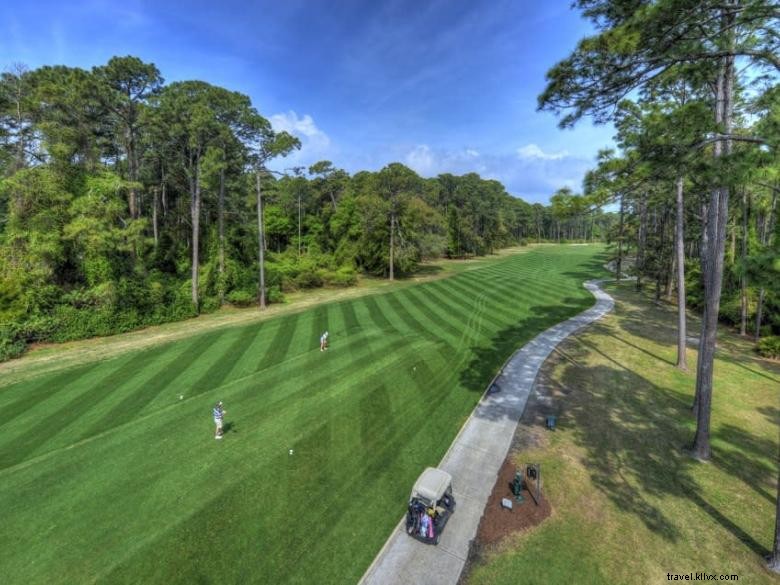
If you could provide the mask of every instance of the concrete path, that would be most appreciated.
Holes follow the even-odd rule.
[[[414,540],[405,533],[403,518],[360,581],[360,585],[455,585],[463,569],[471,541],[475,537],[479,522],[501,466],[508,453],[518,421],[522,415],[540,367],[556,346],[568,336],[608,313],[613,308],[613,299],[597,286],[601,281],[590,281],[583,284],[598,300],[593,307],[566,321],[554,326],[540,334],[516,352],[506,364],[458,434],[439,466],[453,476],[453,490],[458,507],[443,532],[438,546],[427,545]]]

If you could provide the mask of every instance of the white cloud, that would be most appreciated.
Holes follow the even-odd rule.
[[[569,187],[576,192],[581,188],[581,182],[585,172],[595,164],[590,160],[570,155],[566,152],[546,153],[537,146],[532,144],[502,154],[492,154],[482,153],[472,148],[455,149],[451,150],[434,148],[426,144],[418,144],[401,155],[401,160],[421,175],[429,177],[444,173],[459,175],[475,172],[487,179],[496,179],[503,183],[509,192],[532,202],[538,201],[546,203],[551,195],[557,190],[563,187]]]
[[[531,143],[517,149],[517,154],[520,159],[528,160],[528,159],[551,160],[560,160],[569,156],[569,152],[565,150],[555,153],[545,153],[537,144]]]
[[[301,117],[294,111],[291,110],[285,113],[275,114],[268,118],[276,132],[285,131],[295,135],[300,138],[304,138],[326,145],[330,143],[330,139],[323,131],[319,129],[311,116],[307,113]]]
[[[408,166],[417,172],[424,175],[438,174],[436,169],[439,165],[435,158],[433,153],[428,145],[420,144],[413,149],[405,156],[405,161]]]
[[[293,152],[285,158],[278,161],[276,166],[281,165],[285,167],[296,166],[307,166],[324,159],[333,159],[335,152],[330,137],[318,127],[311,115],[307,114],[299,116],[295,111],[291,110],[287,112],[275,114],[269,117],[273,129],[277,132],[285,131],[297,137],[301,143],[301,149]]]

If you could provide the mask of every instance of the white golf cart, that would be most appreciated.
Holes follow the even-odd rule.
[[[411,492],[406,520],[406,530],[409,535],[424,543],[431,544],[438,544],[441,533],[449,518],[454,511],[456,503],[452,493],[452,476],[443,470],[428,467],[416,482]]]

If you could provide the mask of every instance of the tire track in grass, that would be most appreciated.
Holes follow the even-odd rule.
[[[124,424],[133,420],[144,407],[151,402],[163,391],[171,385],[173,381],[186,372],[191,363],[196,363],[199,358],[210,349],[213,344],[229,330],[225,330],[216,335],[204,335],[199,339],[169,361],[164,363],[156,373],[149,378],[148,382],[126,396],[108,412],[89,428],[78,440],[82,440],[96,434]]]
[[[427,316],[430,320],[436,324],[439,329],[446,332],[455,339],[459,339],[462,334],[462,330],[458,328],[449,321],[444,318],[438,311],[420,291],[416,291],[411,287],[404,290],[401,296],[407,299],[412,305],[416,307]]]
[[[269,367],[270,365],[284,361],[289,351],[290,345],[296,329],[300,313],[294,313],[281,319],[280,320],[276,333],[263,356],[259,362],[255,370],[256,372],[261,371]]]
[[[456,314],[461,322],[467,324],[464,328],[460,330],[460,335],[451,360],[454,367],[450,370],[457,369],[467,358],[473,349],[469,344],[478,342],[477,331],[469,325],[471,322],[471,317],[458,311],[451,307],[448,307],[452,314]],[[426,307],[428,311],[432,316],[437,315],[439,320],[445,320],[445,316],[439,314],[440,309],[430,298],[420,294],[419,299],[421,305]],[[432,291],[428,291],[433,296]]]
[[[447,283],[451,286],[441,286],[437,289],[450,298],[455,303],[459,299],[469,306],[469,319],[471,323],[475,318],[479,316],[474,313],[480,305],[484,311],[484,305],[481,301],[481,296],[473,290],[467,288],[455,287],[453,283]],[[502,328],[507,325],[491,316],[487,320],[497,328]],[[434,285],[439,283],[430,283]]]
[[[516,322],[516,316],[510,310],[511,305],[506,302],[506,298],[512,298],[512,296],[517,294],[518,288],[515,284],[511,283],[507,284],[491,283],[492,290],[482,292],[477,295],[481,303],[492,309],[486,316],[487,320],[494,325],[497,330],[503,329],[508,325]],[[450,291],[454,294],[468,296],[468,287],[462,284],[451,286]],[[503,316],[504,318],[499,317],[495,315]],[[503,298],[504,302],[500,302]]]
[[[389,307],[401,321],[405,324],[408,329],[408,333],[420,336],[420,337],[437,340],[438,336],[427,327],[424,322],[413,316],[403,305],[400,301],[396,293],[392,293],[384,296],[381,300],[386,300]]]
[[[28,390],[24,388],[26,382],[21,382],[8,387],[9,391],[15,387],[21,396],[14,401],[0,409],[0,428],[10,423],[18,417],[79,380],[85,375],[101,364],[101,361],[85,366],[75,367],[53,376],[48,376]]]
[[[0,447],[0,470],[7,468],[22,462],[32,454],[47,443],[59,433],[79,419],[85,412],[94,407],[112,394],[106,388],[111,388],[122,383],[142,369],[143,365],[151,354],[151,350],[143,350],[126,362],[124,366],[109,372],[95,383],[88,389],[72,399],[66,404],[30,427],[26,432]]]
[[[438,307],[450,317],[455,319],[456,322],[461,325],[461,332],[463,327],[468,322],[469,314],[465,300],[457,303],[451,298],[446,298],[437,288],[431,287],[426,287],[425,294],[419,293],[422,298],[428,302],[429,306],[434,305]]]

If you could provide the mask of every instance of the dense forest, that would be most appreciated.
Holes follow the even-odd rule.
[[[0,360],[19,355],[30,342],[67,340],[115,333],[213,311],[227,302],[238,306],[281,301],[287,291],[324,286],[350,286],[362,274],[390,277],[411,272],[421,260],[446,256],[455,258],[488,254],[499,248],[531,241],[605,238],[615,217],[567,190],[558,194],[555,206],[532,205],[508,194],[502,184],[473,174],[424,178],[397,162],[378,171],[349,174],[327,161],[282,172],[270,170],[268,163],[301,146],[293,135],[275,131],[245,95],[200,81],[165,83],[156,66],[134,57],[116,57],[90,71],[64,66],[47,66],[32,70],[16,64],[0,80]]]

